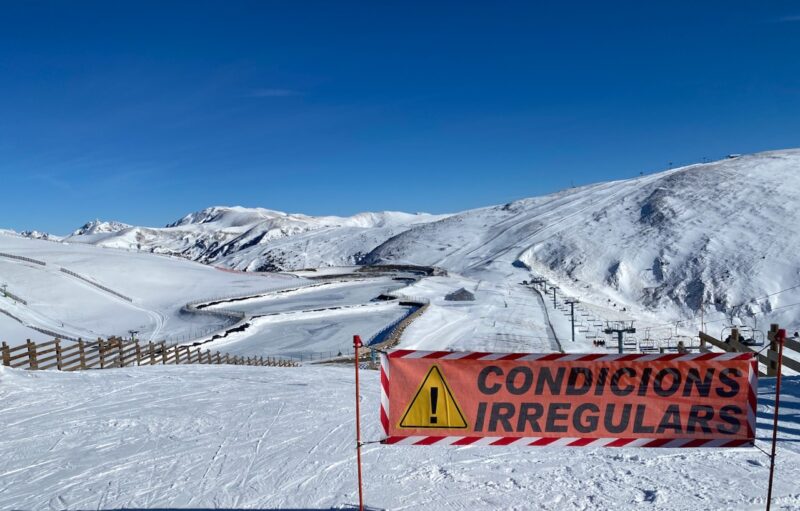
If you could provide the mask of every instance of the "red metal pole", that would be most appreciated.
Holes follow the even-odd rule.
[[[766,510],[770,511],[773,483],[774,469],[776,453],[776,445],[778,426],[782,368],[782,357],[786,334],[786,329],[779,329],[776,335],[776,339],[779,344],[778,363],[776,381],[776,390],[772,442],[772,448],[770,458],[770,469]]]
[[[362,445],[360,435],[360,412],[359,389],[359,348],[363,345],[359,335],[354,335],[353,339],[353,343],[355,354],[355,381],[356,403],[355,409],[356,411],[356,428],[357,450],[358,478],[359,504],[359,510],[364,511],[363,496],[362,463],[361,460],[361,447]]]

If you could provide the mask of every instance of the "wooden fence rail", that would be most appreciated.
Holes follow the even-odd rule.
[[[35,370],[54,369],[66,371],[117,368],[133,366],[177,364],[208,364],[291,367],[299,365],[290,360],[273,357],[252,357],[232,356],[226,353],[214,352],[196,347],[168,345],[164,342],[154,342],[127,341],[113,337],[107,340],[67,342],[58,339],[38,344],[29,340],[25,344],[11,347],[5,341],[0,348],[3,366]]]
[[[709,352],[708,344],[729,352],[755,353],[760,364],[766,365],[766,373],[760,371],[761,376],[776,376],[778,368],[778,344],[776,336],[780,325],[772,324],[767,336],[769,341],[769,345],[764,354],[760,353],[760,347],[747,346],[740,341],[740,335],[737,329],[732,329],[730,337],[724,341],[715,338],[703,332],[699,333],[701,343],[700,352]],[[783,357],[783,366],[800,374],[800,358],[794,359],[785,350]],[[784,344],[785,349],[793,351],[800,356],[800,341],[795,339],[787,338]]]

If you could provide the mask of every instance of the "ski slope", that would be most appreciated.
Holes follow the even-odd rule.
[[[252,315],[263,315],[284,312],[357,305],[369,302],[382,294],[387,294],[407,286],[406,282],[387,277],[378,277],[347,281],[335,281],[310,284],[295,290],[273,293],[258,297],[213,305],[207,309],[212,310],[220,309],[240,311]]]
[[[445,277],[430,277],[401,290],[400,295],[423,298],[430,301],[430,305],[424,314],[414,321],[402,334],[400,346],[407,349],[434,350],[446,349],[472,351],[507,352],[543,352],[558,351],[562,349],[558,334],[549,328],[547,314],[540,301],[532,292],[516,283],[495,282],[469,279],[454,273]],[[445,301],[446,295],[463,287],[474,294],[475,301]],[[575,351],[584,351],[586,347],[582,345]],[[520,281],[527,272],[520,272]]]
[[[263,293],[281,288],[303,286],[306,280],[286,275],[256,275],[227,272],[183,259],[110,249],[81,244],[71,244],[25,238],[0,232],[0,253],[22,256],[46,263],[42,265],[0,256],[0,281],[15,295],[25,300],[27,304],[0,295],[0,308],[20,319],[21,324],[4,315],[2,324],[17,323],[14,329],[3,330],[1,337],[12,345],[24,342],[27,337],[25,325],[42,327],[69,337],[89,339],[114,335],[129,337],[128,330],[138,330],[140,338],[158,340],[172,336],[221,328],[227,323],[219,318],[186,314],[180,310],[187,302],[222,295]],[[83,278],[64,273],[62,267],[75,272]],[[130,302],[118,295],[130,297]]]
[[[0,450],[0,509],[119,509],[123,508],[342,509],[357,503],[354,437],[353,368],[347,367],[258,368],[231,366],[158,366],[74,373],[30,372],[0,368],[0,423],[5,425]],[[763,510],[768,472],[768,457],[756,449],[626,449],[471,447],[400,447],[369,443],[364,448],[365,499],[370,506],[396,510],[454,509],[555,510],[571,509]],[[795,377],[784,380],[774,500],[774,509],[800,508],[800,381]],[[366,441],[380,440],[378,373],[362,371],[362,434]],[[758,446],[768,448],[775,379],[763,379],[759,384]]]
[[[229,334],[221,339],[203,343],[203,347],[235,355],[252,356],[276,356],[302,359],[311,356],[330,358],[351,349],[353,335],[360,335],[365,341],[388,325],[403,317],[408,311],[408,307],[403,307],[394,302],[389,302],[329,310],[304,312],[300,311],[257,317],[249,320],[250,325],[246,330]]]

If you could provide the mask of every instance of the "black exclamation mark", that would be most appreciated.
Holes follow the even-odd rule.
[[[430,389],[431,403],[431,409],[432,411],[430,419],[430,424],[437,424],[437,419],[436,415],[437,413],[438,391],[438,387],[433,387]]]

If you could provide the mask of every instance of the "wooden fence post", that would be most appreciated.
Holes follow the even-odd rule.
[[[141,351],[140,346],[138,341],[134,341],[135,343],[136,364],[138,366],[142,365],[141,364]]]
[[[174,348],[175,356],[175,363],[176,365],[180,364],[180,349],[179,351],[180,346],[176,345]]]
[[[100,368],[103,369],[105,368],[105,356],[104,343],[102,339],[98,337],[97,343],[98,341],[99,360],[100,364]]]
[[[779,349],[777,335],[779,328],[779,324],[771,324],[770,329],[768,333],[768,338],[770,343],[769,350],[777,354]],[[777,376],[778,372],[778,365],[776,361],[769,357],[769,362],[767,365],[767,376]]]
[[[81,339],[78,340],[79,352],[79,360],[80,364],[79,366],[81,370],[86,370],[86,365],[85,348],[84,341]]]
[[[224,357],[224,364],[226,364],[226,365],[230,363],[229,360],[229,355],[227,352]]]
[[[36,344],[32,342],[28,338],[27,342],[29,361],[29,368],[33,370],[39,369],[38,368],[36,353]]]
[[[121,338],[117,338],[118,354],[118,367],[123,368],[121,367],[125,367],[124,348],[124,344],[122,339]]]
[[[151,365],[155,365],[155,357],[154,346],[152,341],[149,341],[148,346],[148,353],[150,361],[149,364]]]
[[[202,364],[202,353],[200,348],[199,347],[196,349],[197,357],[197,362],[195,363]]]
[[[62,370],[62,352],[60,344],[60,339],[56,338],[55,341],[55,348],[56,356],[57,368],[58,370]]]
[[[164,366],[167,362],[167,353],[166,348],[165,341],[160,341],[161,347],[162,363]]]
[[[10,357],[9,348],[6,342],[4,340],[2,343],[2,363],[5,367],[10,365]]]

